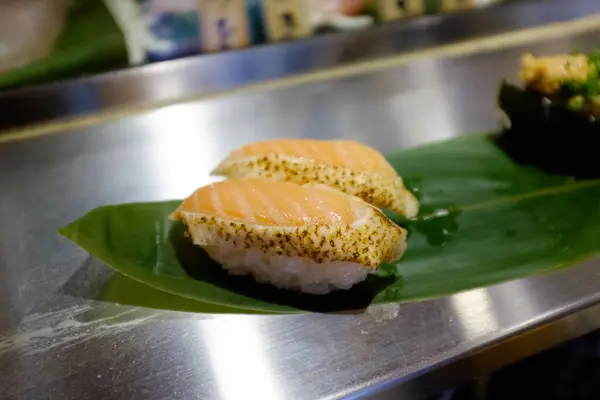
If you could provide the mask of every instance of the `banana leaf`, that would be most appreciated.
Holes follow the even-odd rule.
[[[156,289],[203,302],[247,310],[270,312],[341,311],[361,309],[371,304],[415,301],[442,296],[506,281],[561,269],[600,253],[600,180],[579,180],[566,176],[548,174],[534,168],[516,163],[497,143],[497,138],[489,135],[474,135],[389,154],[388,158],[420,200],[422,211],[416,220],[404,220],[390,214],[393,219],[409,230],[408,247],[404,257],[397,263],[384,265],[364,282],[346,291],[337,291],[325,296],[300,294],[257,283],[250,277],[231,277],[183,236],[183,226],[168,219],[168,215],[180,202],[176,201],[114,205],[97,208],[62,229],[62,234],[119,272]]]

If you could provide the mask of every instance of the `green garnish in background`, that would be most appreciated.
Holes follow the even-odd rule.
[[[600,93],[600,50],[594,50],[587,55],[590,67],[590,73],[585,81],[568,80],[561,83],[560,93],[566,97],[565,103],[567,108],[578,112],[583,111],[588,107],[593,105],[597,107]],[[574,54],[581,54],[579,53],[571,53]]]
[[[585,105],[586,102],[584,97],[580,95],[578,95],[571,97],[567,102],[567,107],[572,110],[575,111],[581,111]]]

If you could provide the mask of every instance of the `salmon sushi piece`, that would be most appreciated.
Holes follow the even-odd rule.
[[[207,185],[196,190],[172,213],[171,218],[182,222],[194,245],[204,248],[208,254],[232,275],[252,275],[258,282],[271,284],[277,287],[315,294],[324,294],[337,289],[347,289],[366,278],[369,271],[377,269],[381,264],[398,260],[405,252],[407,232],[387,218],[381,211],[360,199],[324,185],[316,184],[298,185],[294,183],[254,178],[256,179],[231,179]]]
[[[394,169],[378,151],[354,141],[336,140],[323,141],[308,139],[280,139],[254,143],[235,150],[218,165],[211,174],[231,178],[264,178],[303,184],[312,182],[326,185],[358,197],[375,206],[392,210],[408,218],[417,216],[419,209],[418,201],[412,193],[407,190],[402,179]]]

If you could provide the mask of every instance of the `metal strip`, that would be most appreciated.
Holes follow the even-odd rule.
[[[482,37],[572,20],[600,11],[600,3],[594,0],[539,0],[520,3],[508,4],[446,16],[427,17],[407,22],[390,23],[363,31],[316,37],[289,43],[268,45],[229,53],[206,55],[149,65],[85,78],[0,93],[0,131],[62,119],[70,119],[102,111],[141,106],[145,104],[174,102],[180,99],[223,92],[258,83],[311,72],[327,67],[337,67],[389,56],[428,49]]]

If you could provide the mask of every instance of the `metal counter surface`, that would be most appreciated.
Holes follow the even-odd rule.
[[[416,396],[441,389],[542,348],[600,327],[600,263],[591,261],[566,271],[466,292],[445,298],[410,304],[392,304],[344,314],[315,314],[276,316],[242,315],[207,315],[159,310],[97,301],[103,286],[114,277],[111,270],[56,234],[57,229],[96,206],[112,203],[180,198],[210,179],[207,172],[229,151],[249,141],[278,137],[352,138],[384,150],[412,146],[496,127],[499,118],[494,103],[499,79],[515,75],[519,54],[529,50],[541,53],[591,49],[600,39],[600,32],[460,58],[423,60],[392,70],[273,91],[257,91],[208,101],[172,106],[98,126],[0,145],[0,399],[105,399],[128,398],[159,399],[321,399],[370,394],[387,387],[379,396]],[[502,355],[474,365],[474,360],[494,353],[492,345],[503,346]],[[510,337],[531,337],[529,349]]]

